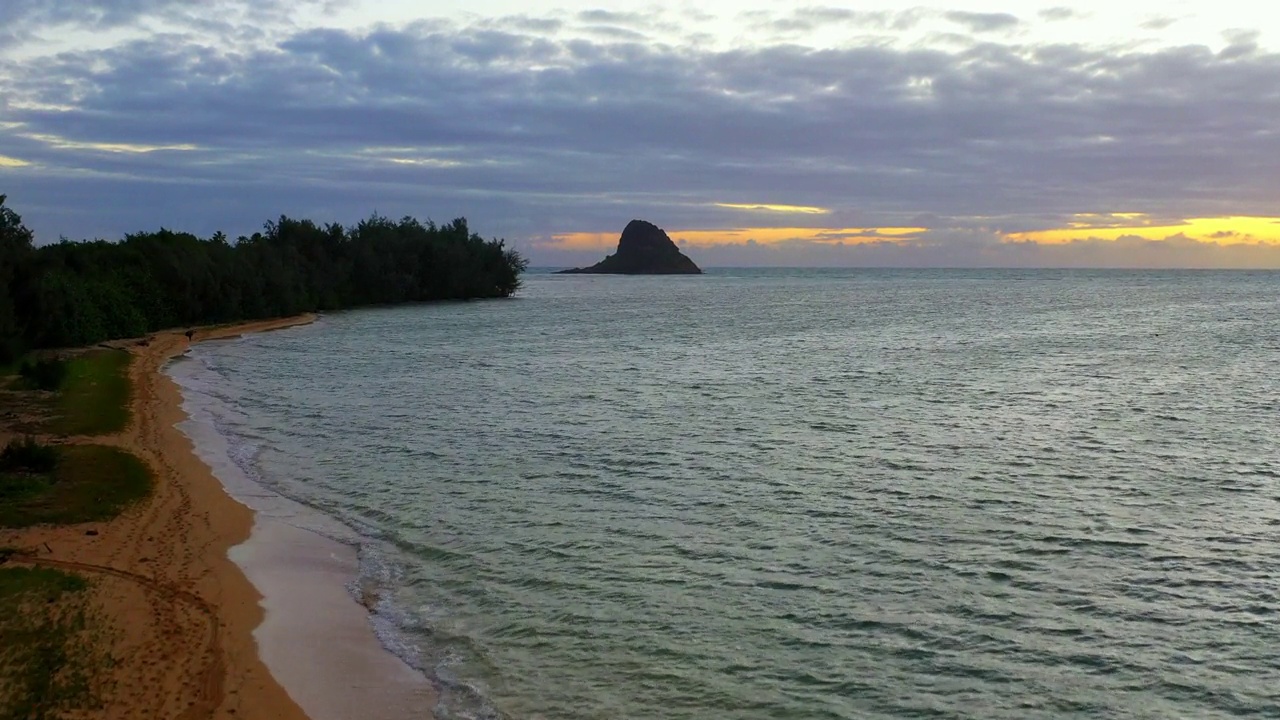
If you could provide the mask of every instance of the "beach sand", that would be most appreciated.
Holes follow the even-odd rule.
[[[379,646],[365,611],[343,589],[356,570],[354,549],[288,524],[276,514],[256,513],[229,495],[177,424],[186,421],[179,387],[161,370],[190,346],[185,333],[166,332],[126,345],[135,357],[130,369],[133,390],[131,424],[124,433],[91,441],[121,446],[146,461],[156,473],[156,492],[146,501],[110,522],[0,531],[0,545],[28,549],[36,554],[26,561],[77,570],[95,581],[94,599],[111,620],[114,666],[105,695],[101,718],[263,718],[327,720],[341,718],[429,718],[434,699],[426,679]],[[196,342],[282,328],[312,321],[311,315],[199,330]]]

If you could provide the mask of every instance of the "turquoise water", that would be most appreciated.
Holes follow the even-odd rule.
[[[211,409],[239,464],[260,482],[339,518],[363,535],[361,592],[377,598],[375,623],[384,642],[432,678],[442,692],[441,716],[528,718],[1215,718],[1280,716],[1280,380],[1280,274],[1026,271],[720,271],[701,277],[626,278],[532,274],[516,300],[355,311],[327,316],[312,326],[198,346],[173,368],[191,400]]]

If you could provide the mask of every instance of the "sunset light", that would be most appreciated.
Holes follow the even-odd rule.
[[[1280,227],[1274,219],[1277,95],[1260,79],[1280,76],[1280,11],[1246,1],[989,0],[975,5],[884,0],[790,5],[751,0],[680,3],[644,0],[438,0],[269,0],[24,2],[14,5],[0,44],[0,185],[38,238],[120,237],[160,221],[203,236],[250,234],[281,213],[313,214],[348,226],[370,216],[469,219],[483,236],[503,239],[537,266],[569,266],[581,251],[611,248],[629,219],[652,221],[700,256],[699,263],[946,266],[1005,265],[1280,266]]]
[[[1069,227],[1009,234],[1007,239],[1016,242],[1033,242],[1047,244],[1059,244],[1082,240],[1116,240],[1127,237],[1135,237],[1150,240],[1162,240],[1180,236],[1197,242],[1223,245],[1246,244],[1280,245],[1280,217],[1235,216],[1212,218],[1191,218],[1178,223],[1160,223],[1144,222],[1148,217],[1138,212],[1104,216],[1081,215]]]
[[[677,242],[699,247],[752,244],[769,245],[789,243],[846,244],[851,245],[871,243],[903,242],[927,231],[924,227],[846,228],[756,227],[748,228],[669,230],[668,234]],[[576,250],[610,248],[618,242],[617,232],[581,232],[555,235],[547,247]]]
[[[715,203],[714,206],[729,209],[786,214],[828,214],[832,211],[828,208],[779,204],[748,204],[726,203]]]

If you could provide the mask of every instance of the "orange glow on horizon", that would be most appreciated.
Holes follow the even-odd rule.
[[[912,239],[927,230],[918,227],[842,228],[807,228],[784,227],[780,228],[744,228],[668,231],[669,237],[678,244],[685,243],[691,246],[711,246],[755,243],[765,245],[796,241],[836,244],[861,244],[883,242],[899,242]],[[578,232],[558,234],[543,247],[570,250],[611,250],[617,246],[619,233]]]
[[[1163,241],[1180,238],[1195,242],[1220,245],[1263,245],[1280,247],[1280,217],[1238,216],[1190,218],[1174,222],[1153,219],[1147,214],[1126,212],[1102,214],[1076,214],[1063,227],[994,235],[1004,242],[1060,245],[1083,241],[1116,241],[1133,238],[1144,241]],[[692,247],[708,247],[752,244],[768,246],[792,242],[805,243],[859,245],[877,243],[910,244],[923,239],[930,229],[921,227],[868,227],[846,228],[796,227],[741,227],[737,228],[680,230],[667,232],[674,242]],[[615,232],[573,232],[555,235],[541,246],[547,249],[613,251],[620,235]]]
[[[1136,237],[1146,240],[1163,240],[1180,235],[1198,242],[1226,245],[1243,244],[1280,244],[1280,217],[1236,216],[1209,218],[1189,218],[1178,224],[1153,224],[1144,213],[1115,213],[1107,215],[1081,214],[1065,228],[1013,233],[1006,236],[1006,242],[1032,242],[1044,244],[1061,244],[1081,240],[1106,240],[1115,241],[1125,237]]]

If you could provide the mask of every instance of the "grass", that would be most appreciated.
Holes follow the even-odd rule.
[[[125,350],[92,350],[68,360],[66,375],[57,397],[58,416],[50,422],[50,432],[61,435],[99,435],[123,431],[129,422],[129,402],[131,391],[128,371],[131,356]]]
[[[57,448],[58,462],[51,472],[14,471],[0,472],[0,527],[25,527],[42,524],[70,524],[105,520],[114,517],[127,507],[147,496],[152,488],[152,476],[146,465],[136,457],[118,448],[92,445],[64,445]]]
[[[88,582],[79,576],[47,568],[0,568],[0,720],[54,720],[69,712],[80,714],[101,708],[101,702],[96,691],[104,670],[114,662],[107,651],[106,627],[88,601]]]
[[[89,604],[88,584],[82,577],[48,568],[14,567],[10,560],[20,551],[0,546],[0,720],[56,720],[67,716],[86,717],[101,709],[101,691],[111,665],[109,629],[99,609]],[[72,524],[110,519],[149,494],[154,481],[145,463],[119,448],[93,445],[47,445],[29,438],[13,441],[0,452],[0,527],[17,528],[43,524]],[[127,352],[98,349],[66,360],[0,368],[0,398],[5,408],[2,419],[8,430],[63,435],[99,435],[120,432],[128,425],[131,388],[128,373],[130,356]],[[20,368],[22,377],[9,377]]]

